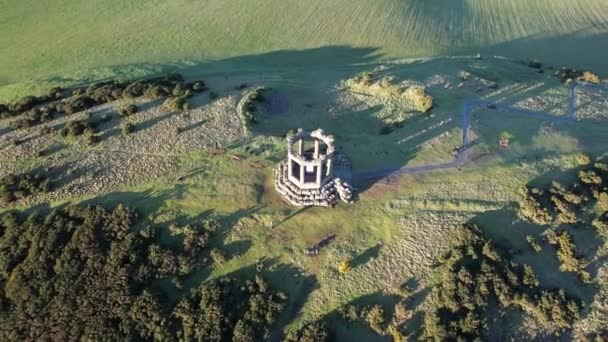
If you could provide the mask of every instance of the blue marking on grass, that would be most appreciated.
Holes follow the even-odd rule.
[[[391,175],[410,174],[461,167],[466,161],[466,154],[469,143],[469,115],[471,111],[477,108],[484,107],[496,111],[516,114],[524,116],[532,117],[537,119],[559,123],[571,124],[576,121],[577,103],[576,89],[580,87],[583,87],[598,91],[608,91],[608,86],[581,82],[574,82],[569,89],[568,96],[568,110],[566,116],[556,116],[546,112],[535,111],[509,106],[496,102],[485,100],[471,100],[464,103],[461,110],[463,135],[461,151],[453,161],[441,163],[416,166],[406,166],[398,168],[387,168],[369,171],[356,172],[351,175],[353,180],[361,180],[381,178]]]

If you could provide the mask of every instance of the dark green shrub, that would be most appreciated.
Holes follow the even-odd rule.
[[[61,99],[63,96],[63,89],[60,87],[54,87],[50,89],[48,94],[47,96],[52,99]]]
[[[23,114],[23,117],[16,120],[11,123],[11,128],[16,129],[20,129],[32,127],[40,124],[52,121],[55,117],[55,112],[47,108],[44,109],[37,108],[30,110]]]
[[[321,322],[313,322],[305,324],[302,328],[295,331],[290,331],[285,338],[285,342],[326,342],[330,340],[329,332],[325,323]]]
[[[361,315],[369,325],[376,333],[381,335],[384,334],[385,326],[384,328],[385,323],[384,310],[378,305],[372,305],[374,306],[364,308],[361,313]]]
[[[216,248],[213,248],[210,253],[210,257],[214,264],[219,265],[220,265],[226,262],[227,260],[223,252]]]
[[[161,85],[155,85],[157,84],[151,86],[145,90],[144,95],[147,98],[152,99],[156,99],[166,97],[170,95],[171,94],[170,90],[167,86]]]
[[[184,96],[179,96],[177,97],[170,97],[166,99],[163,103],[163,107],[168,110],[173,111],[175,111],[188,110],[189,108],[186,101],[187,98]]]
[[[134,98],[142,96],[148,87],[140,82],[135,82],[131,83],[126,86],[121,95],[125,98]]]
[[[121,132],[123,135],[127,135],[135,131],[135,126],[131,123],[125,123],[121,125]]]
[[[33,108],[37,105],[44,101],[41,99],[35,96],[26,96],[14,102],[8,104],[8,110],[14,113],[21,113],[29,110]]]
[[[65,137],[70,136],[75,137],[86,133],[90,135],[90,134],[94,133],[93,128],[88,120],[73,120],[67,122],[65,126],[60,132],[61,136]]]
[[[6,205],[7,204],[24,199],[30,196],[49,191],[51,184],[50,180],[45,176],[39,173],[28,173],[19,175],[11,174],[4,177],[0,178],[0,204]]]
[[[131,104],[121,109],[120,110],[119,112],[121,117],[127,117],[132,115],[138,112],[138,108],[135,104]]]
[[[63,110],[68,114],[72,114],[86,110],[91,108],[97,104],[95,100],[86,95],[81,95],[74,97],[70,98],[65,102],[63,104]]]

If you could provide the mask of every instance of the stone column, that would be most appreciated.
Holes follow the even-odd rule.
[[[294,178],[293,177],[293,158],[292,160],[291,155],[289,155],[288,158],[287,166],[288,170],[288,179]]]
[[[330,157],[327,161],[327,174],[324,176],[330,176],[332,172],[332,160]]]
[[[303,165],[299,165],[300,169],[300,183],[303,184],[304,184],[305,178],[305,166]]]
[[[300,156],[303,156],[304,148],[304,143],[303,139],[300,139],[298,145],[298,152]]]
[[[321,187],[322,179],[322,175],[323,171],[322,167],[323,163],[322,161],[316,161],[317,165],[315,166],[316,170],[316,184],[319,189]]]
[[[314,142],[314,157],[316,160],[319,156],[320,148],[320,143],[318,139],[315,139]]]

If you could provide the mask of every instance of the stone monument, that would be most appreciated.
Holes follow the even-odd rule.
[[[350,164],[344,156],[336,152],[334,144],[334,137],[325,133],[321,128],[308,133],[299,128],[296,134],[287,135],[287,158],[279,163],[275,169],[275,186],[277,191],[291,204],[295,206],[335,206],[339,200],[348,203],[352,202],[352,187],[340,177],[350,173]]]

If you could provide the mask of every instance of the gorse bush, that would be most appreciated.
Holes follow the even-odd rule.
[[[93,125],[88,120],[84,119],[85,120],[76,120],[68,121],[65,126],[60,132],[61,136],[65,137],[69,136],[76,137],[85,134],[92,134],[94,133],[93,129]]]
[[[0,178],[0,205],[7,205],[24,199],[30,196],[49,191],[51,186],[51,181],[45,176],[40,173],[28,173],[19,175],[11,174]]]
[[[520,310],[534,317],[537,324],[545,329],[558,333],[570,328],[580,317],[580,304],[563,293],[541,288],[533,269],[527,265],[520,266],[514,263],[488,241],[477,226],[468,224],[456,228],[449,251],[442,259],[442,263],[437,270],[438,283],[432,292],[434,306],[425,314],[423,333],[425,339],[472,339],[479,338],[487,324],[486,310],[490,302],[495,301],[502,312],[514,309]]]
[[[121,126],[121,132],[123,135],[127,135],[132,133],[135,131],[135,127],[134,124],[130,123],[126,122],[128,123],[123,123]]]
[[[325,342],[330,341],[330,335],[326,323],[322,322],[314,322],[305,324],[302,328],[292,331],[286,336],[285,342]]]
[[[138,107],[134,104],[130,104],[125,107],[120,109],[119,112],[120,116],[123,117],[127,117],[132,115],[138,112]]]
[[[42,340],[198,340],[213,341],[268,340],[271,329],[286,305],[286,295],[276,291],[259,275],[242,279],[222,277],[204,283],[186,294],[155,285],[159,281],[188,276],[207,267],[202,256],[208,252],[208,234],[212,234],[206,222],[197,227],[191,226],[179,234],[198,237],[189,240],[188,246],[165,247],[156,242],[157,231],[150,227],[135,227],[139,223],[137,212],[120,205],[110,210],[100,206],[66,206],[47,213],[35,212],[27,216],[16,212],[2,214],[0,218],[0,316],[2,320],[0,341]]]
[[[59,115],[67,114],[68,115],[83,111],[103,104],[121,99],[130,99],[142,97],[153,99],[168,97],[181,98],[185,99],[198,92],[206,91],[207,87],[203,81],[197,81],[190,83],[184,83],[182,75],[175,74],[164,77],[160,77],[151,79],[128,82],[110,81],[93,83],[85,88],[78,88],[68,91],[58,87],[52,88],[47,95],[37,96],[27,96],[7,104],[0,104],[0,118],[5,118],[13,116],[25,116],[13,124],[13,128],[17,129],[30,127],[53,120]],[[182,102],[177,110],[184,110],[187,105]],[[70,97],[64,97],[65,93],[70,93]]]

